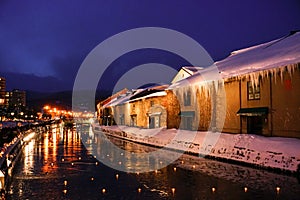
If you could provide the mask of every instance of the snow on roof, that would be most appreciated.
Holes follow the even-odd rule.
[[[160,91],[156,92],[156,90],[163,90],[169,86],[166,85],[160,85],[156,86],[153,86],[139,89],[135,90],[130,93],[128,93],[120,95],[103,105],[103,108],[113,106],[124,104],[124,103],[142,99],[152,97],[165,96],[166,94],[166,92],[164,91]],[[149,92],[153,91],[152,93],[148,94],[147,91]],[[146,92],[147,96],[142,94]],[[137,98],[134,97],[138,96]],[[139,96],[140,94],[142,96]]]
[[[213,80],[221,80],[222,78],[216,65],[212,65],[212,66],[205,68],[200,71],[199,71],[193,75],[186,78],[178,81],[169,86],[167,89],[173,89],[182,87],[190,85],[199,84],[205,85]]]
[[[182,67],[182,69],[187,71],[192,75],[196,73],[200,70],[204,68],[201,67],[191,66],[186,66]]]
[[[252,81],[257,82],[259,76],[254,76],[252,73],[266,71],[273,69],[279,69],[280,67],[293,65],[294,64],[300,63],[300,32],[296,32],[287,36],[265,43],[251,47],[239,50],[232,52],[230,56],[222,60],[217,62],[213,65],[207,68],[202,69],[193,75],[189,77],[179,81],[172,84],[168,89],[173,89],[183,87],[189,85],[200,84],[204,85],[209,84],[210,81],[215,80],[220,80],[232,77],[236,77],[247,74],[252,74],[250,77]]]
[[[158,92],[152,93],[148,95],[137,98],[129,101],[130,102],[142,99],[144,99],[152,97],[166,96],[168,94],[164,91],[160,91]]]
[[[274,68],[295,64],[300,62],[300,32],[296,32],[284,37],[265,43],[251,47],[235,51],[231,53],[231,55],[224,59],[215,63],[219,69],[222,73],[222,78],[227,78],[241,75],[258,71],[267,70]]]
[[[103,105],[103,108],[113,106],[120,105],[128,101],[130,98],[138,93],[139,93],[145,90],[146,89],[138,89],[129,93],[128,91],[125,95],[119,96],[119,98],[116,98],[107,103],[108,104]]]

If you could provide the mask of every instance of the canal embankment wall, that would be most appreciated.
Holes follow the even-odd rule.
[[[156,129],[142,129],[137,127],[117,126],[99,126],[98,128],[106,134],[112,136],[117,137],[134,142],[159,148],[163,147],[175,151],[216,160],[258,168],[265,169],[276,172],[297,175],[299,176],[300,156],[300,140],[295,138],[267,137],[250,134],[234,134],[207,132],[199,132],[185,130],[169,129],[164,128]]]

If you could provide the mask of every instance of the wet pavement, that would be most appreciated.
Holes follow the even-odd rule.
[[[57,126],[31,140],[23,149],[21,157],[14,170],[11,182],[6,195],[6,199],[300,199],[300,185],[297,178],[255,169],[184,155],[173,164],[153,172],[141,173],[131,173],[121,172],[110,168],[98,161],[91,153],[92,146],[82,144],[82,138],[76,132]],[[147,152],[154,151],[154,148],[133,143],[114,138],[109,138],[112,142],[125,150],[139,152]],[[80,130],[90,135],[90,143],[98,143],[99,151],[109,151],[101,148],[106,140],[96,135],[91,135],[89,127],[84,127]]]

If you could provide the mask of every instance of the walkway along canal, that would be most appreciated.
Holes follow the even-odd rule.
[[[107,138],[103,138],[97,134],[93,134],[90,126],[83,126],[76,130],[65,129],[61,126],[53,126],[50,130],[43,133],[40,138],[34,138],[23,148],[20,159],[16,165],[12,178],[12,182],[8,189],[6,199],[298,199],[300,195],[300,185],[298,180],[294,177],[277,174],[262,170],[245,167],[187,155],[183,155],[171,165],[156,171],[144,173],[126,173],[109,168],[97,160],[91,153],[94,147],[109,159],[119,159],[122,155],[109,154],[109,149],[101,148],[106,146]],[[131,152],[140,153],[154,151],[154,148],[112,137],[108,139],[119,147]],[[87,135],[86,139],[79,137],[77,132]],[[132,163],[125,163],[128,167]]]

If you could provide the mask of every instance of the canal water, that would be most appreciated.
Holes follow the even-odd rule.
[[[44,133],[39,135],[33,139],[23,148],[21,158],[16,165],[6,197],[8,199],[231,199],[300,199],[300,185],[298,180],[294,177],[277,174],[261,170],[185,155],[182,156],[172,164],[156,171],[144,173],[128,173],[114,170],[99,162],[91,152],[92,145],[82,145],[83,142],[93,144],[96,140],[98,144],[99,151],[110,151],[106,149],[101,149],[105,140],[98,135],[91,135],[91,129],[88,125],[80,127],[80,131],[90,136],[88,141],[83,141],[76,130],[64,129],[60,126],[54,126]],[[150,152],[156,149],[115,138],[108,139],[125,150],[139,152]]]

